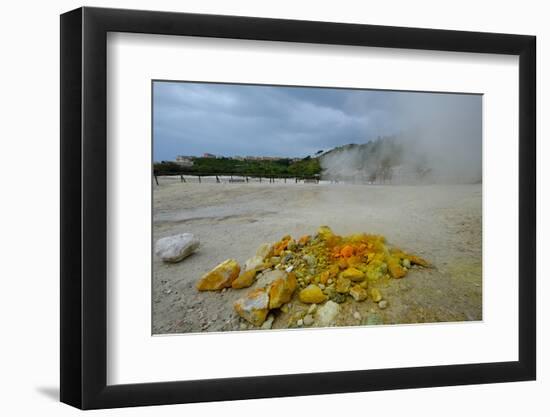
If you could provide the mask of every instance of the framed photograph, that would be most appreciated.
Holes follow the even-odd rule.
[[[534,36],[84,7],[61,15],[61,401],[82,409],[104,408],[532,380],[536,377],[536,254],[535,40]]]

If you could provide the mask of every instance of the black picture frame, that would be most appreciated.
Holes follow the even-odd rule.
[[[61,15],[61,304],[60,312],[61,328],[61,401],[82,409],[90,409],[290,396],[533,380],[536,376],[536,56],[536,40],[533,36],[272,19],[244,17],[96,8],[83,7]],[[120,32],[328,44],[517,55],[519,62],[519,355],[519,361],[320,373],[264,376],[120,385],[106,385],[107,367],[107,172],[106,49],[108,32]]]

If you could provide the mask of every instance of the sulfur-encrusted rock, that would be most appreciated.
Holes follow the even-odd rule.
[[[218,290],[225,288],[231,287],[233,281],[239,276],[240,268],[239,264],[234,259],[229,259],[216,266],[214,269],[207,273],[197,282],[196,287],[199,291]]]
[[[335,320],[339,312],[339,305],[333,301],[329,300],[322,306],[317,309],[316,318],[317,316],[317,324],[324,327],[331,326],[335,325]]]
[[[284,304],[290,301],[295,290],[297,285],[297,281],[294,273],[290,271],[285,278],[279,278],[272,282],[269,288],[269,308],[272,309],[281,307]]]
[[[271,251],[272,247],[272,245],[268,243],[262,243],[264,244],[260,245],[256,252],[256,256],[258,256],[262,258],[263,259],[267,257]]]
[[[374,260],[370,263],[369,264],[366,269],[366,275],[368,280],[372,282],[377,280],[381,278],[387,271],[387,264],[383,262]]]
[[[390,273],[393,278],[402,278],[407,274],[407,270],[397,263],[388,263],[388,269]]]
[[[349,279],[355,282],[359,281],[363,281],[365,278],[365,274],[361,271],[355,268],[351,267],[343,271],[340,275],[341,277]]]
[[[355,301],[363,301],[368,297],[368,293],[367,290],[358,285],[355,285],[350,289],[349,294],[353,297]]]
[[[199,240],[191,233],[185,233],[181,234],[165,237],[158,240],[155,245],[155,253],[162,261],[174,263],[179,262],[197,250],[200,244]]]
[[[249,287],[255,282],[256,278],[256,271],[254,270],[245,270],[244,272],[239,275],[239,277],[234,280],[231,285],[232,288],[237,289],[245,288]]]
[[[303,289],[299,294],[299,298],[303,303],[312,304],[316,304],[324,302],[328,298],[318,286],[314,284],[310,284],[310,285]]]
[[[287,274],[285,271],[279,270],[275,269],[277,270],[271,270],[265,271],[257,275],[257,286],[260,287],[266,287],[276,280],[280,278],[286,278]]]
[[[304,235],[300,237],[298,241],[298,245],[302,246],[307,244],[310,241],[311,237],[310,235]]]
[[[320,274],[319,273],[318,281],[325,286],[330,278],[330,273],[327,269]]]
[[[408,258],[411,264],[414,264],[419,265],[423,267],[430,267],[430,263],[424,259],[420,257],[412,255],[408,255]]]
[[[243,318],[255,326],[261,326],[266,319],[269,309],[269,297],[267,292],[263,287],[250,292],[244,297],[235,302],[234,307],[237,313]]]
[[[336,282],[336,286],[335,288],[338,293],[344,294],[349,292],[351,285],[351,281],[348,279],[343,277],[339,277]]]
[[[370,291],[370,293],[371,297],[374,302],[378,302],[382,300],[382,295],[380,291],[376,288],[372,288]]]
[[[334,236],[334,234],[330,227],[323,225],[324,226],[320,226],[317,232],[318,235],[321,239],[326,240]]]
[[[260,256],[257,255],[245,261],[244,270],[247,271],[251,270],[256,271],[260,270],[265,267],[264,260],[264,258]]]

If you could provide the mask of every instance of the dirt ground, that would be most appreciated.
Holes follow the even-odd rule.
[[[229,289],[223,292],[198,292],[194,286],[200,277],[225,259],[234,258],[241,264],[254,255],[257,248],[264,242],[275,242],[288,233],[296,238],[305,234],[314,234],[320,225],[329,225],[336,234],[369,233],[385,235],[390,245],[421,256],[433,263],[433,269],[413,268],[405,278],[398,280],[392,279],[380,288],[389,306],[383,310],[370,300],[355,302],[350,298],[342,304],[335,324],[344,326],[359,325],[469,321],[482,319],[482,229],[482,185],[430,185],[420,186],[323,184],[267,183],[216,183],[205,179],[200,185],[195,179],[183,184],[179,178],[163,177],[154,188],[153,240],[173,234],[189,232],[200,238],[201,246],[197,252],[178,264],[166,264],[153,255],[153,334],[238,330],[254,329],[242,321],[233,309],[233,303],[251,289]],[[287,328],[290,315],[309,308],[294,298],[289,313],[277,312],[272,328]]]

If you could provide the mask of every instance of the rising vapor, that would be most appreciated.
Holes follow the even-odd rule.
[[[348,144],[325,152],[320,158],[324,178],[331,180],[376,183],[477,183],[482,181],[482,95],[402,93],[394,108],[396,133],[376,138],[372,138],[361,144]]]

